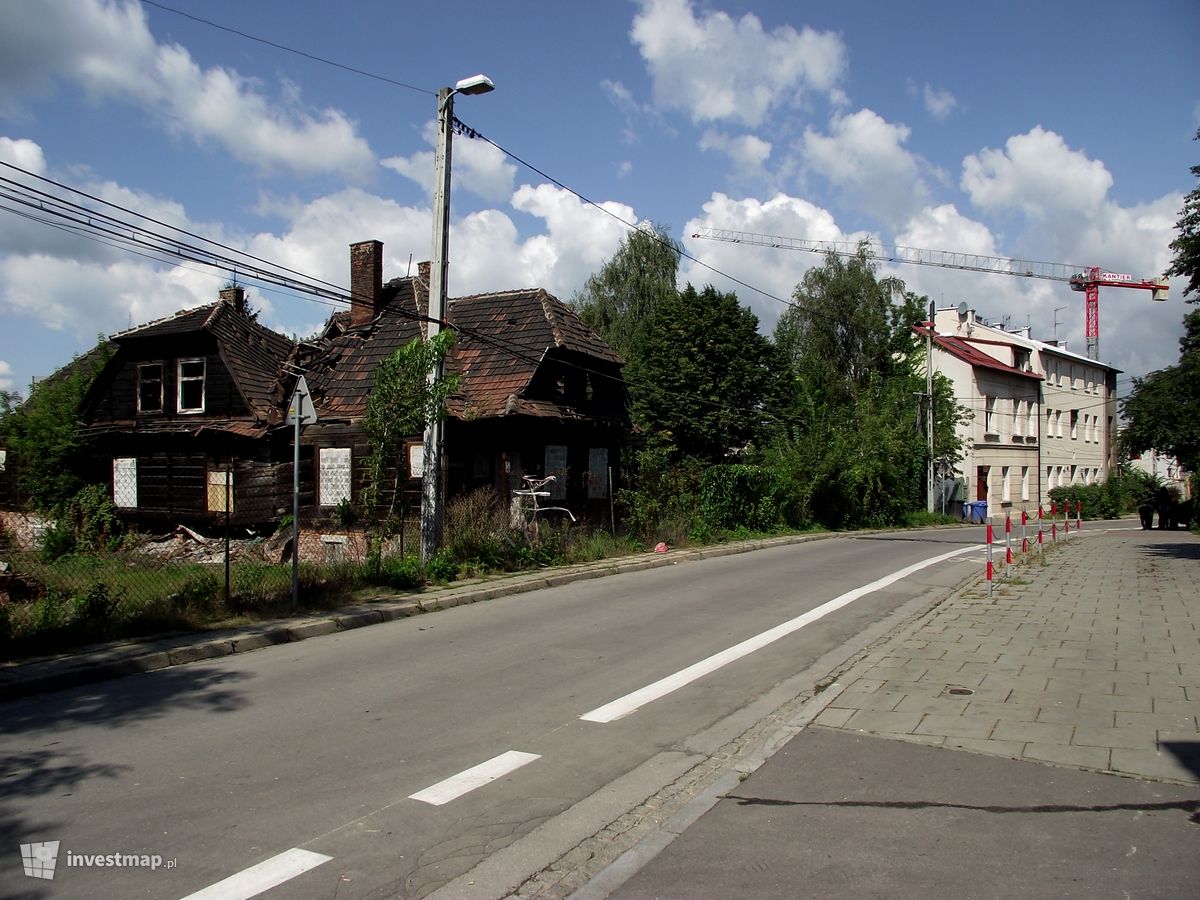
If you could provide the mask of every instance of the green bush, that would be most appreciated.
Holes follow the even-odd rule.
[[[63,558],[73,553],[77,546],[75,532],[68,524],[60,520],[56,520],[45,531],[41,540],[41,553],[43,561],[48,564]]]
[[[411,590],[421,586],[424,582],[423,572],[418,558],[411,556],[398,556],[385,559],[380,564],[380,572],[378,577],[387,585],[398,590]]]
[[[457,578],[459,571],[459,565],[455,560],[451,552],[447,548],[435,553],[426,564],[425,573],[428,578],[437,583],[448,583],[453,581]]]
[[[710,466],[702,475],[700,491],[700,520],[711,529],[731,530],[745,529],[751,532],[771,531],[783,523],[777,498],[781,488],[774,472],[765,467],[740,464]]]

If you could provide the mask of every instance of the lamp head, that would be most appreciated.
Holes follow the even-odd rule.
[[[495,86],[491,79],[481,73],[458,81],[453,90],[458,93],[468,95],[481,94],[493,91]]]

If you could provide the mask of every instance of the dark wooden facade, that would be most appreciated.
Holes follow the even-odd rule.
[[[333,527],[345,518],[339,505],[361,501],[371,447],[362,425],[379,364],[410,341],[424,339],[425,278],[418,276],[381,283],[382,244],[367,242],[352,246],[352,310],[333,315],[320,338],[297,345],[258,324],[247,310],[240,289],[227,289],[218,303],[180,313],[114,336],[116,351],[98,376],[83,405],[84,435],[94,452],[93,482],[108,483],[122,517],[155,529],[182,524],[202,530],[218,530],[226,522],[263,531],[292,511],[293,429],[284,421],[298,371],[304,373],[318,414],[318,423],[303,428],[300,444],[300,504],[304,527]],[[460,379],[460,389],[448,404],[445,469],[449,496],[489,486],[507,500],[526,476],[557,475],[553,500],[580,515],[607,515],[610,474],[631,431],[620,360],[568,307],[544,291],[532,289],[464,297],[450,302],[447,319],[459,334],[445,368]],[[412,513],[419,506],[420,486],[406,452],[391,471],[379,499],[395,513]],[[231,504],[224,500],[227,472]],[[419,448],[420,434],[407,440]]]

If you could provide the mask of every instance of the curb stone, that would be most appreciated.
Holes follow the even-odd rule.
[[[144,641],[129,641],[87,648],[76,653],[0,665],[0,701],[9,700],[255,650],[479,602],[626,573],[819,540],[844,539],[889,532],[879,531],[830,532],[776,537],[658,554],[646,553],[624,559],[596,561],[558,570],[553,574],[521,572],[499,581],[481,581],[431,589],[412,599],[383,599],[316,615],[219,632],[178,635]]]

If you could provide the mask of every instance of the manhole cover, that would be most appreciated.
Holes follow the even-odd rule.
[[[968,688],[960,687],[948,687],[947,693],[951,695],[961,696],[966,695],[973,695],[973,690]]]

